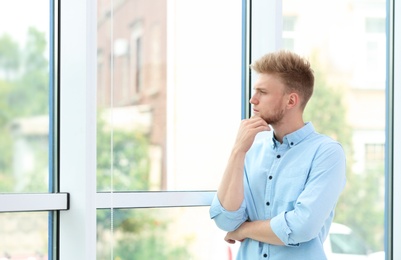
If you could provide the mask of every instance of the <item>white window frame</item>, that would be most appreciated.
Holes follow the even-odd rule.
[[[400,24],[401,20],[401,5],[396,5],[396,0],[389,0],[387,3],[387,10],[388,20],[387,29],[388,49],[387,76],[388,80],[387,93],[387,151],[386,166],[387,170],[386,193],[386,230],[388,231],[386,237],[386,259],[401,259],[401,248],[398,246],[401,242],[401,192],[400,188],[401,184],[401,161],[397,158],[401,152],[401,119],[399,115],[401,115],[401,104],[397,101],[401,100],[401,76],[399,72],[401,69],[401,28]]]
[[[97,63],[96,59],[97,51],[96,45],[97,33],[96,18],[97,20],[97,0],[65,0],[60,2],[60,97],[59,111],[60,119],[60,159],[59,163],[60,171],[60,191],[70,192],[70,210],[60,212],[59,219],[59,259],[63,260],[72,259],[96,259],[96,73]]]

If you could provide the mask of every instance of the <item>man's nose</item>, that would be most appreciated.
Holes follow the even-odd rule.
[[[257,104],[258,101],[257,100],[255,97],[255,95],[254,95],[250,98],[249,102],[252,104]]]

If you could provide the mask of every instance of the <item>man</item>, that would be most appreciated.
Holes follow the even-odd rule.
[[[264,56],[250,66],[258,73],[258,78],[254,86],[254,93],[250,100],[253,107],[253,117],[242,121],[238,131],[237,137],[216,195],[210,208],[210,215],[218,227],[228,232],[225,239],[228,243],[242,242],[236,259],[274,259],[297,260],[301,259],[314,260],[327,259],[322,246],[327,235],[334,216],[334,209],[340,194],[345,185],[345,171],[346,165],[344,152],[340,144],[328,137],[315,132],[312,122],[303,123],[303,111],[313,92],[314,76],[309,62],[298,55],[288,51],[278,51]],[[319,114],[324,111],[314,111]]]

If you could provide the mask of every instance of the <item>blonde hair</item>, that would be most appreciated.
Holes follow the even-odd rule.
[[[303,110],[313,93],[314,79],[313,71],[308,60],[295,53],[285,50],[280,50],[275,52],[267,54],[263,56],[250,65],[253,70],[260,74],[272,74],[276,75],[280,78],[287,88],[287,92],[296,92],[301,98],[301,107]]]

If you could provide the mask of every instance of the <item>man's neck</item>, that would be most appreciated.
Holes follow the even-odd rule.
[[[283,141],[284,136],[285,136],[296,131],[300,129],[305,125],[301,117],[300,119],[296,120],[291,120],[283,121],[277,124],[273,125],[272,126],[274,130],[274,135],[277,141],[279,141],[281,144]]]

